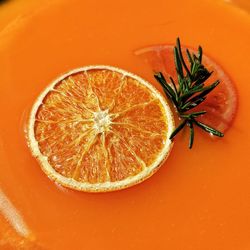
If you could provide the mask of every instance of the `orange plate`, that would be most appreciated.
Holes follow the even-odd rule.
[[[220,1],[211,0],[149,1],[119,1],[111,0],[101,1],[83,0],[62,1],[13,0],[0,5],[0,67],[1,71],[0,126],[0,249],[118,249],[125,250],[129,249],[214,250],[235,250],[250,249],[250,161],[249,155],[250,141],[249,62],[248,58],[250,39],[250,17],[247,12]],[[138,58],[133,55],[133,50],[149,45],[174,42],[178,35],[184,44],[194,47],[201,43],[205,52],[213,58],[229,73],[237,88],[239,97],[239,107],[235,121],[223,139],[214,140],[197,130],[194,148],[190,151],[187,147],[187,133],[178,136],[169,159],[155,175],[142,184],[122,191],[104,194],[89,194],[70,190],[56,185],[43,173],[27,147],[25,137],[26,119],[30,108],[35,99],[48,83],[61,74],[77,67],[94,64],[103,64],[116,66],[135,73],[150,81],[159,89],[159,85],[154,81],[150,69]]]

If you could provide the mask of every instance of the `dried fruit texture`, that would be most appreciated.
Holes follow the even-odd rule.
[[[73,71],[57,80],[42,93],[33,107],[30,120],[29,133],[30,146],[34,156],[38,158],[44,171],[51,177],[61,184],[75,189],[89,191],[109,191],[124,188],[138,183],[152,175],[168,154],[172,142],[167,139],[173,128],[173,121],[171,112],[163,97],[149,84],[140,78],[122,70],[106,66],[84,68]]]

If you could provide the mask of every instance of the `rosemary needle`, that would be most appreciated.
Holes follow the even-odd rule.
[[[187,56],[189,63],[189,68],[185,61],[182,53],[180,40],[178,37],[174,49],[174,58],[177,75],[178,79],[178,83],[175,82],[171,76],[168,83],[163,74],[159,72],[154,75],[155,79],[160,83],[166,95],[174,105],[180,118],[182,119],[181,123],[177,126],[173,132],[170,137],[171,140],[183,129],[187,126],[190,132],[189,143],[189,148],[191,149],[193,145],[194,141],[194,125],[211,134],[220,137],[225,136],[221,132],[201,122],[197,121],[197,117],[206,114],[206,111],[193,112],[189,111],[196,107],[204,101],[205,101],[206,97],[213,89],[217,87],[220,82],[219,79],[210,85],[205,86],[205,81],[211,76],[212,72],[209,72],[206,68],[202,63],[202,58],[203,52],[202,47],[199,46],[197,56],[193,52],[192,55],[188,49],[186,49]]]

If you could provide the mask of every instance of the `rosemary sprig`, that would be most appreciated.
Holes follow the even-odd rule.
[[[171,101],[174,105],[177,111],[179,116],[182,120],[180,124],[174,130],[170,137],[171,141],[184,127],[188,126],[190,131],[189,146],[190,150],[193,146],[194,138],[194,125],[209,133],[219,137],[224,137],[223,133],[201,122],[197,121],[197,117],[206,114],[206,111],[193,112],[189,111],[196,107],[200,104],[205,101],[206,97],[220,82],[219,79],[210,85],[205,86],[205,81],[210,77],[213,72],[209,72],[202,63],[202,56],[203,52],[201,47],[199,46],[197,55],[193,53],[191,55],[190,50],[186,49],[187,56],[189,63],[189,68],[186,63],[183,56],[181,48],[180,40],[181,39],[177,38],[176,46],[174,48],[174,57],[176,70],[178,79],[178,83],[176,83],[171,76],[168,83],[164,76],[161,72],[156,73],[154,76],[161,85],[166,95]]]

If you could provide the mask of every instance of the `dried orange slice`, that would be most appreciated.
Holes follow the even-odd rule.
[[[33,155],[37,158],[42,168],[47,175],[61,185],[74,189],[91,192],[102,192],[122,189],[138,183],[152,175],[159,167],[169,154],[172,143],[168,138],[174,127],[172,113],[164,98],[153,86],[141,78],[123,70],[109,66],[88,66],[71,71],[52,82],[38,98],[33,107],[30,116],[28,134],[29,145]]]
[[[207,96],[205,101],[196,107],[193,111],[198,111],[207,110],[206,114],[201,116],[196,119],[218,130],[223,133],[230,128],[235,117],[237,109],[238,101],[237,92],[234,83],[230,78],[230,77],[219,64],[209,57],[203,54],[202,60],[204,64],[209,71],[213,73],[209,79],[205,83],[207,86],[219,79],[221,83]],[[177,76],[175,66],[173,53],[174,45],[167,45],[158,45],[145,47],[135,51],[135,55],[139,56],[141,58],[156,72],[162,72],[168,78],[170,75],[178,83]],[[190,48],[183,46],[183,52],[184,60],[188,62],[187,54],[185,52],[186,49],[193,53],[197,53],[198,52]]]

